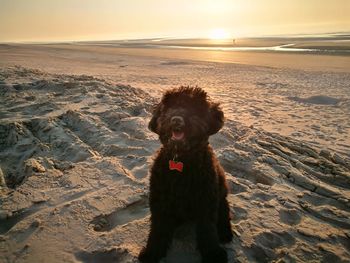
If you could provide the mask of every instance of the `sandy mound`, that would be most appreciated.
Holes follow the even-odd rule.
[[[149,228],[148,187],[148,169],[152,155],[159,146],[157,137],[146,129],[154,99],[147,92],[126,85],[113,85],[103,80],[88,76],[53,75],[33,70],[16,67],[0,70],[0,192],[0,262],[137,262],[136,257],[140,249],[144,245]],[[231,262],[347,262],[350,257],[350,160],[346,156],[326,150],[315,149],[306,142],[244,126],[238,122],[228,121],[223,130],[211,138],[211,142],[226,171],[231,193],[228,197],[233,215],[232,226],[235,234],[233,243],[225,245]],[[193,242],[192,225],[178,229],[171,249],[165,262],[201,262]]]

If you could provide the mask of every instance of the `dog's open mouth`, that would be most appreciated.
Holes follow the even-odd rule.
[[[180,130],[174,130],[172,131],[172,135],[171,139],[176,141],[183,140],[184,136],[184,132]]]

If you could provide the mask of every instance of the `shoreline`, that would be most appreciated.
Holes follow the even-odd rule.
[[[35,51],[43,55],[52,53],[51,56],[60,51],[65,52],[90,52],[103,54],[109,54],[112,56],[116,56],[120,55],[138,57],[151,58],[178,59],[190,61],[194,61],[211,62],[239,64],[278,68],[299,69],[311,71],[317,71],[350,72],[350,56],[310,53],[258,51],[228,51],[206,50],[175,49],[167,48],[149,48],[105,46],[96,45],[66,44],[51,44],[47,45],[37,44],[10,44],[12,45],[0,46],[0,56],[4,61],[8,57],[18,56],[18,53],[23,52],[24,57],[26,51]]]

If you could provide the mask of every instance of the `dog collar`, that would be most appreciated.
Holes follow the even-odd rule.
[[[178,172],[182,172],[183,170],[183,163],[181,162],[176,161],[178,157],[177,150],[177,145],[175,145],[175,154],[172,160],[169,160],[169,170],[177,170]]]
[[[177,162],[173,160],[169,160],[169,169],[172,170],[176,170],[180,172],[184,171],[183,170],[183,163],[181,162]]]

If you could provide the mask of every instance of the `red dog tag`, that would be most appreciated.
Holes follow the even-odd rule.
[[[181,162],[176,162],[172,160],[170,160],[169,163],[169,169],[172,170],[176,170],[180,172],[182,172],[183,168],[183,163]]]

